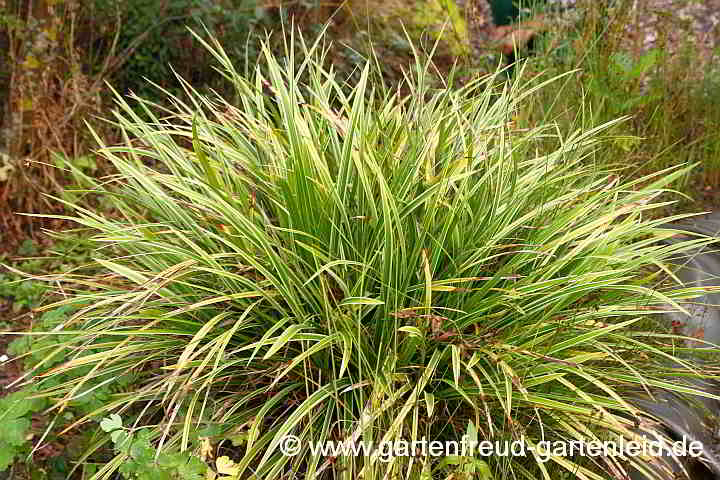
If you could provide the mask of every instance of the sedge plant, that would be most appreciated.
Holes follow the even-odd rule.
[[[702,374],[675,357],[683,346],[650,320],[655,314],[678,309],[699,291],[658,281],[668,259],[709,241],[703,237],[663,246],[656,241],[673,233],[651,211],[667,205],[658,198],[685,170],[675,168],[628,182],[602,166],[603,133],[618,121],[579,131],[562,132],[551,124],[522,130],[512,122],[528,97],[554,79],[526,81],[519,70],[510,84],[503,75],[488,75],[461,86],[431,78],[431,63],[419,54],[401,89],[387,87],[373,75],[378,65],[367,61],[353,85],[344,84],[325,63],[325,48],[293,38],[282,60],[264,48],[264,62],[249,79],[237,72],[218,43],[198,37],[217,58],[237,94],[233,101],[201,94],[180,79],[186,97],[168,95],[171,107],[118,96],[114,121],[127,142],[98,150],[118,172],[93,183],[84,193],[113,202],[113,211],[105,214],[76,204],[73,219],[97,246],[92,276],[65,275],[63,292],[78,310],[48,333],[62,339],[47,355],[66,354],[65,362],[45,370],[41,362],[28,374],[61,413],[67,403],[130,372],[136,381],[78,424],[113,414],[103,427],[108,431],[144,432],[142,441],[156,450],[189,452],[208,464],[208,478],[266,479],[287,478],[327,479],[440,478],[619,478],[631,468],[642,469],[642,458],[568,456],[537,447],[541,441],[637,438],[645,424],[627,394],[659,388],[699,393],[664,376],[670,363],[686,365],[686,375]],[[464,434],[480,441],[521,442],[527,455],[474,457],[449,450],[438,457],[418,450],[424,440],[460,442]],[[380,448],[348,454],[315,450],[313,441],[349,446],[407,442],[411,449],[388,455]],[[133,449],[122,449],[92,478],[109,478],[133,457]],[[42,390],[44,380],[79,369],[85,373]],[[297,437],[297,452],[283,451],[288,434]],[[116,444],[127,436],[114,434]]]

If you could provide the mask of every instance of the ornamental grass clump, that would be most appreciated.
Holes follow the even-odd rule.
[[[439,479],[461,474],[484,478],[563,478],[618,478],[630,465],[620,458],[552,455],[529,450],[543,440],[635,438],[643,426],[627,393],[660,387],[690,391],[662,376],[680,345],[667,334],[654,332],[652,314],[680,308],[697,290],[657,288],[664,261],[706,241],[701,238],[667,246],[656,241],[671,234],[650,212],[668,204],[656,199],[682,171],[676,169],[627,183],[603,168],[601,127],[563,134],[551,125],[519,130],[512,120],[525,99],[545,83],[516,80],[509,85],[493,74],[461,86],[432,87],[429,63],[420,59],[401,90],[389,88],[373,79],[374,64],[361,65],[358,83],[345,85],[324,64],[324,50],[295,39],[304,56],[277,60],[266,48],[264,62],[251,79],[238,75],[218,43],[207,44],[238,93],[233,101],[201,95],[183,81],[188,101],[172,96],[170,110],[136,98],[134,107],[119,96],[115,121],[127,140],[126,146],[103,146],[99,152],[115,166],[118,174],[95,182],[87,194],[113,201],[112,215],[77,207],[74,221],[90,230],[100,271],[90,278],[67,275],[65,291],[79,311],[54,330],[68,359],[38,379],[92,366],[83,376],[44,390],[61,407],[94,387],[133,373],[133,388],[119,390],[105,406],[77,423],[118,413],[129,432],[140,431],[157,451],[184,450],[233,478]],[[378,450],[355,456],[313,451],[313,442],[333,441],[378,446],[381,442],[460,441],[465,434],[480,440],[522,442],[526,456],[459,457],[451,448],[439,457],[413,449],[391,457]],[[134,454],[123,449],[95,478],[106,478]],[[299,438],[294,456],[282,454],[287,434]],[[106,430],[121,422],[113,416]]]

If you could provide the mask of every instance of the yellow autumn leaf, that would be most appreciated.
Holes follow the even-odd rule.
[[[219,474],[233,476],[239,475],[239,468],[234,461],[227,456],[221,456],[216,461],[216,468]]]
[[[630,151],[636,145],[640,142],[640,137],[626,136],[624,137],[618,137],[614,139],[615,144],[619,147],[626,151]]]
[[[7,180],[10,176],[10,175],[15,168],[12,164],[9,163],[2,166],[0,166],[0,182],[3,182]]]
[[[52,26],[46,30],[45,31],[45,32],[50,40],[54,42],[57,40],[57,30],[58,29],[53,26]]]
[[[41,65],[37,58],[35,56],[31,55],[27,55],[24,62],[23,63],[23,67],[27,69],[36,69],[40,67]]]
[[[201,460],[205,461],[209,458],[213,458],[213,450],[212,445],[208,437],[200,437],[200,456]]]

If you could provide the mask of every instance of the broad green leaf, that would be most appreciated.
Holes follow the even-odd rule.
[[[121,417],[117,414],[111,414],[110,416],[101,420],[100,425],[101,429],[106,432],[111,432],[118,429],[122,429],[122,421]]]
[[[18,418],[3,422],[4,426],[4,432],[2,441],[12,446],[18,446],[23,445],[26,441],[25,436],[30,427],[30,420],[26,418]]]

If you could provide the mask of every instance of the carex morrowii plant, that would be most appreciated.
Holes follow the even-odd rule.
[[[252,79],[238,74],[217,42],[207,44],[238,92],[233,102],[201,95],[183,81],[188,100],[172,97],[170,110],[136,98],[134,107],[119,96],[115,120],[127,140],[126,146],[103,146],[100,151],[119,173],[96,182],[87,192],[113,200],[115,211],[107,215],[76,206],[75,222],[91,230],[101,271],[90,278],[66,277],[78,286],[68,302],[82,308],[55,331],[69,359],[40,378],[93,366],[85,375],[46,390],[59,407],[96,385],[132,371],[140,379],[96,414],[115,412],[133,418],[133,428],[151,429],[156,448],[196,449],[205,460],[220,454],[234,461],[233,478],[446,478],[447,464],[415,445],[403,455],[322,455],[311,450],[311,442],[459,441],[467,431],[481,440],[523,442],[527,455],[484,457],[483,478],[558,478],[562,470],[583,479],[620,478],[629,463],[616,457],[587,458],[529,452],[541,441],[634,438],[644,425],[625,395],[637,389],[667,388],[691,391],[661,375],[681,345],[652,329],[651,314],[676,309],[696,290],[658,287],[658,268],[670,257],[708,240],[700,238],[666,247],[656,241],[672,233],[648,213],[662,204],[655,199],[683,171],[669,170],[635,181],[622,181],[596,158],[606,124],[587,131],[560,132],[551,125],[528,130],[517,129],[512,120],[528,95],[545,84],[490,74],[461,87],[430,81],[430,63],[420,59],[408,75],[404,95],[373,80],[374,63],[362,64],[359,82],[348,87],[324,65],[324,49],[292,39],[303,57],[276,58],[268,51]],[[299,453],[284,456],[281,441],[287,434],[299,437]],[[96,478],[106,478],[127,458],[121,452]],[[194,444],[198,429],[213,426],[214,436]]]

